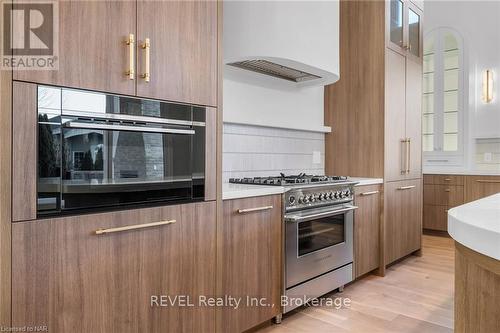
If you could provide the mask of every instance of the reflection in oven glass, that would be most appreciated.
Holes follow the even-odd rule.
[[[337,244],[345,242],[344,214],[323,218],[310,221],[302,222],[299,224],[298,231],[298,255],[300,256],[320,250]]]

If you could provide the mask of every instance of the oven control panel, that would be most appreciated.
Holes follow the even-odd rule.
[[[297,188],[295,188],[287,192],[285,196],[285,204],[286,210],[293,210],[298,209],[324,206],[329,205],[333,205],[353,200],[354,192],[352,184],[338,184],[334,186]]]

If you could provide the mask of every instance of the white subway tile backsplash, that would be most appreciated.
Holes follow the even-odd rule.
[[[324,134],[313,132],[264,127],[250,125],[230,124],[225,123],[223,131],[223,180],[233,177],[247,177],[277,175],[281,172],[289,174],[296,174],[302,172],[313,174],[324,174]],[[313,163],[313,152],[320,152],[320,163]]]

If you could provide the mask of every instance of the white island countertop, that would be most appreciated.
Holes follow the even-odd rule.
[[[455,241],[475,251],[487,256],[500,260],[500,193],[453,208],[448,211],[448,232]]]
[[[283,186],[251,185],[243,184],[236,184],[224,182],[222,187],[223,193],[222,197],[224,201],[225,200],[261,196],[286,193],[285,192],[290,188]],[[349,180],[354,181],[359,183],[355,186],[358,186],[380,184],[383,183],[383,179],[379,178],[369,178],[349,177]]]

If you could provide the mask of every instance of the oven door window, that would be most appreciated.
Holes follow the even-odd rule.
[[[187,200],[192,198],[192,135],[164,133],[155,133],[63,127],[62,154],[63,165],[62,176],[62,209],[83,209],[91,207],[109,206],[138,203],[180,200]]]
[[[298,257],[303,256],[316,251],[346,242],[345,227],[345,214],[340,214],[338,215],[316,219],[310,221],[300,222],[298,225],[297,235],[298,247]]]

